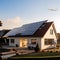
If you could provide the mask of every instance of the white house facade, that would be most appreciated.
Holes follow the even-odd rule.
[[[49,29],[48,29],[46,33],[41,40],[41,49],[51,48],[55,47],[55,44],[57,44],[57,39],[56,32],[54,30],[53,25],[52,23]],[[49,41],[50,39],[50,43]],[[42,42],[43,42],[43,43],[42,44]]]
[[[37,44],[39,45],[39,48],[42,50],[42,49],[54,48],[57,42],[57,36],[56,36],[56,31],[54,26],[54,23],[52,22],[43,21],[39,23],[38,21],[37,23],[32,23],[32,24],[30,24],[29,25],[27,24],[23,26],[23,28],[19,29],[20,27],[18,29],[15,29],[15,32],[14,32],[14,29],[7,33],[4,37],[7,37],[7,39],[9,39],[9,46],[16,46],[17,47],[17,46],[21,48],[28,48],[28,47],[31,47],[32,48],[36,47]],[[21,29],[24,29],[24,30],[21,30]],[[35,27],[37,25],[37,27]],[[25,29],[26,27],[27,29]],[[34,24],[36,24],[34,25]],[[34,28],[32,29],[32,28]],[[36,30],[34,31],[34,30]],[[22,31],[24,31],[22,32]],[[27,32],[27,31],[29,31]],[[16,33],[16,32],[18,32]],[[23,33],[23,32],[25,32]],[[38,26],[39,25],[39,26]],[[37,27],[38,27],[38,28]],[[30,29],[29,29],[30,28]],[[18,31],[17,31],[18,30]],[[20,30],[21,30],[21,31]],[[32,30],[33,30],[33,31]],[[20,31],[20,32],[19,31]],[[31,32],[32,32],[32,33]],[[34,32],[34,33],[33,33]],[[28,33],[28,34],[27,34]]]
[[[33,45],[32,40],[35,40],[33,41],[39,44],[39,47],[41,47],[40,42],[41,44],[41,38],[37,37],[9,37],[6,39],[9,39],[9,46],[16,46],[17,45],[21,48],[28,48],[28,46],[33,46],[33,47],[37,45],[35,44],[34,43]],[[12,42],[12,40],[13,40],[13,41]]]

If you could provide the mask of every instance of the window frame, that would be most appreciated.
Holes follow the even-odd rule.
[[[36,40],[38,39],[31,39],[31,44],[36,44],[37,43]]]
[[[55,39],[45,39],[44,41],[44,45],[52,45],[54,40]]]
[[[16,41],[14,39],[10,39],[12,44],[13,43]]]
[[[50,29],[50,34],[53,35],[53,29]]]

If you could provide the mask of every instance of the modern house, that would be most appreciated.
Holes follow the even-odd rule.
[[[28,48],[29,47],[33,48],[37,45],[35,44],[38,44],[40,49],[43,50],[41,49],[54,48],[57,42],[56,30],[54,24],[54,22],[47,22],[47,19],[46,21],[34,22],[35,23],[26,24],[20,27],[16,28],[15,28],[10,31],[5,35],[3,36],[6,37],[8,40],[9,38],[9,46],[17,46],[21,48]]]

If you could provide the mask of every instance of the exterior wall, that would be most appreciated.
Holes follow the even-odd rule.
[[[30,43],[31,43],[31,39],[36,39],[36,41],[41,49],[41,39],[38,37],[10,37],[8,38],[9,40],[9,46],[16,46],[16,44],[18,44],[20,48],[20,40],[23,39],[27,39],[27,46],[29,42]],[[13,43],[11,43],[11,39],[14,39],[16,41]]]
[[[7,38],[9,39],[9,46],[16,46],[17,43],[19,46],[20,42],[19,44],[20,38],[12,37]],[[14,43],[11,43],[11,39],[14,39]]]
[[[27,43],[28,46],[30,42],[31,44],[31,39],[36,39],[36,41],[41,49],[41,39],[38,37],[20,37],[20,39],[27,39],[28,42]]]
[[[44,39],[54,39],[54,40],[57,44],[57,39],[53,28],[52,25],[51,26],[48,30],[44,36],[41,40],[41,49],[51,48],[55,46],[53,45],[45,45],[44,43]],[[53,29],[53,35],[50,34],[50,29]]]

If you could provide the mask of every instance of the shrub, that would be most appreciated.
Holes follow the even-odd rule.
[[[43,49],[42,52],[45,52]]]
[[[16,51],[16,49],[11,49],[14,51]]]
[[[35,48],[34,47],[35,52],[39,52],[40,51],[38,43]]]

